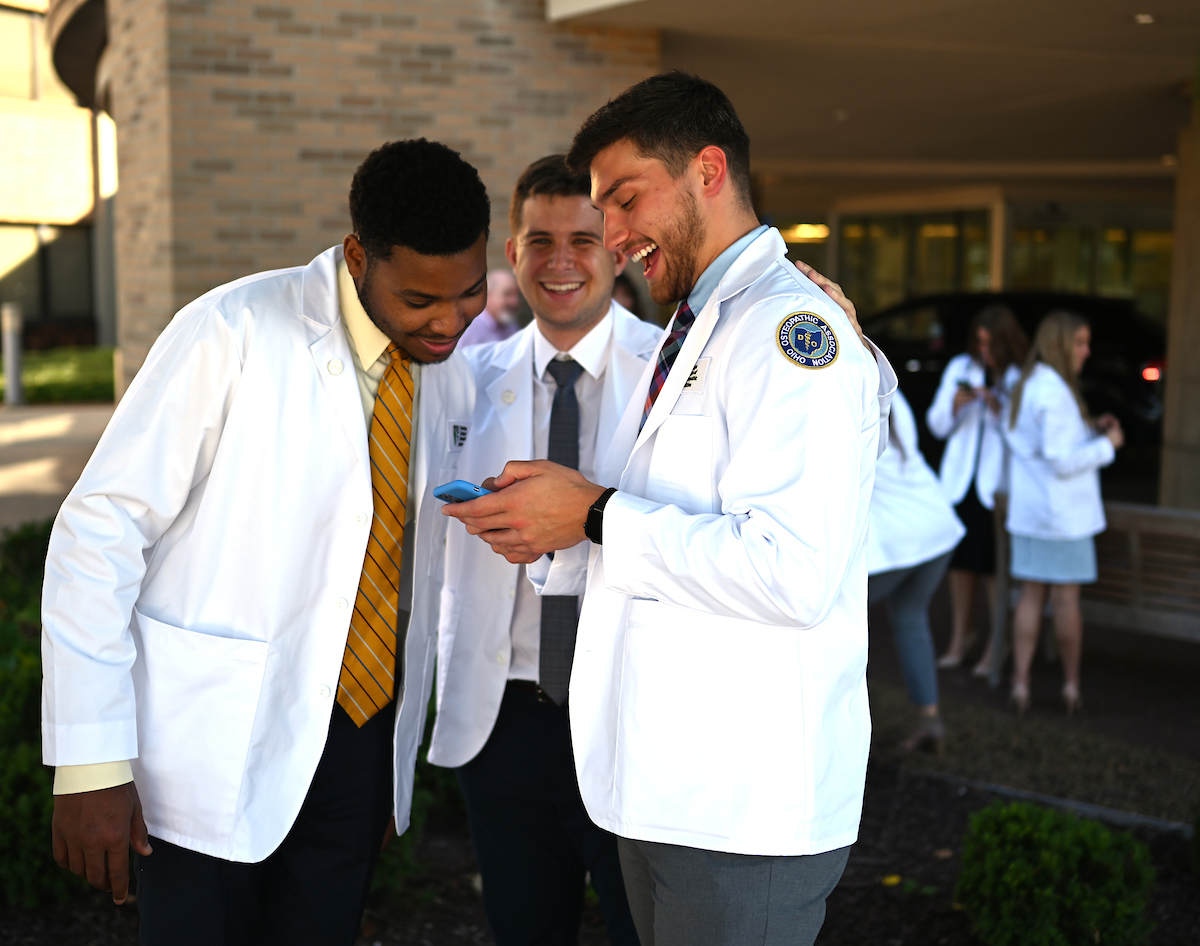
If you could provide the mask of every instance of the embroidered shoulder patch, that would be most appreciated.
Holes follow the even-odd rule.
[[[777,333],[777,342],[782,353],[797,365],[808,368],[824,368],[836,360],[839,350],[838,341],[832,328],[825,320],[813,313],[800,311],[788,315],[779,326]]]

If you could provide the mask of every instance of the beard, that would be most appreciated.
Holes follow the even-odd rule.
[[[699,250],[706,237],[706,230],[698,209],[696,198],[689,190],[681,190],[679,202],[679,213],[656,242],[661,256],[662,275],[649,284],[651,298],[656,304],[667,305],[681,301],[691,292],[700,273],[696,272]]]

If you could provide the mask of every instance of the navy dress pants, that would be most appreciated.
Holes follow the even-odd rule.
[[[625,891],[615,837],[597,827],[587,816],[579,792],[572,755],[567,707],[540,700],[536,694],[509,683],[493,731],[479,755],[457,770],[467,807],[473,843],[482,876],[484,908],[496,946],[574,946],[577,942],[585,891],[585,873],[589,873],[599,897],[609,939],[613,946],[637,946],[638,942]]]
[[[153,854],[136,859],[141,946],[262,946],[353,946],[382,839],[393,809],[392,778],[395,701],[359,729],[340,706],[335,704],[325,749],[296,821],[279,848],[261,862],[252,864],[234,862],[188,850],[152,836]]]

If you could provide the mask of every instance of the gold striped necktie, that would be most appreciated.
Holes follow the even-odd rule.
[[[392,358],[381,380],[374,407],[369,439],[374,514],[339,681],[337,701],[360,728],[394,698],[395,688],[399,584],[406,512],[413,408],[413,386],[409,356],[392,343],[387,349]]]

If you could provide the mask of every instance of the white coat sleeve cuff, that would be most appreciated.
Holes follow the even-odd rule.
[[[527,566],[527,576],[536,593],[540,595],[569,596],[583,594],[586,587],[587,571],[591,542],[584,541],[571,548],[557,551],[552,561],[549,556],[543,556],[536,562]]]
[[[661,504],[623,491],[618,491],[612,495],[604,508],[603,539],[604,583],[611,590],[636,596],[649,593],[637,578],[646,565],[639,555],[641,544],[640,531],[645,525],[645,515],[661,508]]]
[[[64,765],[56,767],[53,789],[54,795],[74,794],[99,790],[125,784],[133,780],[130,761],[123,761],[78,765]]]

